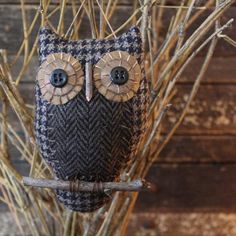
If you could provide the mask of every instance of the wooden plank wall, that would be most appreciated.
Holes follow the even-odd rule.
[[[236,235],[236,227],[234,223],[236,210],[236,110],[236,49],[221,40],[218,45],[214,58],[200,88],[199,92],[182,124],[171,141],[162,152],[159,159],[153,166],[146,179],[156,184],[158,190],[153,193],[144,193],[140,194],[130,226],[128,235],[163,235],[167,236],[178,235]],[[15,0],[8,1],[0,0],[0,48],[7,48],[11,59],[21,44],[22,34],[20,6],[19,1]],[[198,72],[200,64],[203,60],[203,54],[200,54],[187,69],[178,84],[178,92],[173,102],[173,106],[167,116],[163,136],[169,130],[183,106],[186,100],[187,95],[193,83],[194,76]],[[34,104],[34,81],[37,65],[37,57],[34,57],[29,70],[24,77],[21,87],[22,94],[29,103]],[[113,25],[118,25],[125,20],[132,1],[120,1],[118,13],[113,20]],[[28,19],[31,20],[37,6],[37,1],[27,0]],[[12,148],[15,163],[20,170],[27,173],[27,166],[16,158],[17,154]],[[236,18],[236,7],[232,6],[221,20],[226,20],[232,17]],[[236,40],[236,24],[227,33]],[[206,221],[215,223],[216,227],[207,229],[203,227]],[[86,31],[86,21],[82,27],[83,37],[89,37],[89,32]],[[206,234],[210,230],[215,230],[216,234]],[[68,25],[71,19],[69,14],[66,19]],[[19,66],[15,67],[14,74],[19,70]],[[196,232],[190,232],[195,226]],[[225,214],[223,220],[220,213]],[[160,222],[166,223],[166,228]],[[189,228],[185,225],[189,223]],[[171,232],[168,227],[172,228]]]

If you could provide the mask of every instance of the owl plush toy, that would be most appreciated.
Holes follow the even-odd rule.
[[[61,38],[49,28],[41,28],[39,35],[39,68],[36,81],[36,109],[35,124],[36,138],[42,156],[52,169],[55,174],[55,179],[71,181],[105,182],[118,181],[121,170],[129,165],[136,152],[144,131],[147,113],[148,101],[148,85],[145,77],[142,59],[142,44],[139,29],[133,26],[125,33],[115,39],[93,39],[74,41]],[[75,211],[90,212],[99,208],[109,201],[110,197],[103,192],[71,192],[57,189],[57,197],[65,206]]]

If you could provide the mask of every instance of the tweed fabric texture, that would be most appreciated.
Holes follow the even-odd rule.
[[[42,63],[49,54],[62,52],[70,54],[78,60],[84,68],[85,62],[90,62],[93,66],[105,53],[117,50],[125,51],[136,57],[142,71],[142,76],[138,92],[129,100],[125,102],[116,102],[107,100],[104,96],[100,94],[93,84],[93,96],[90,102],[86,101],[84,84],[77,96],[65,104],[59,105],[54,105],[43,99],[38,83],[36,82],[36,105],[35,128],[37,142],[39,146],[41,154],[44,159],[54,171],[56,179],[67,180],[81,180],[95,182],[101,182],[114,181],[118,180],[121,170],[128,165],[134,156],[143,134],[147,117],[147,109],[149,102],[149,97],[148,84],[145,77],[142,59],[142,44],[138,27],[132,27],[125,33],[114,39],[89,39],[76,41],[72,41],[61,38],[56,34],[47,28],[41,28],[39,35],[39,62]],[[99,208],[109,201],[110,197],[101,192],[94,192],[76,193],[57,190],[57,197],[65,206],[75,211],[88,212],[93,211]]]

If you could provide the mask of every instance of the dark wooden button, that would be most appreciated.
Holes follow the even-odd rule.
[[[65,71],[61,69],[55,69],[51,74],[50,78],[50,82],[54,87],[61,88],[66,85],[66,84],[68,80],[68,76],[66,72],[67,71]]]
[[[110,78],[114,84],[121,85],[125,84],[128,80],[129,76],[127,69],[123,67],[119,66],[116,66],[118,67],[114,67],[111,71],[110,74]]]

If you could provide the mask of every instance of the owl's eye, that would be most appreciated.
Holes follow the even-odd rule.
[[[63,53],[54,53],[47,56],[45,60],[41,65],[38,72],[37,78],[42,95],[44,99],[55,105],[64,104],[73,98],[79,93],[82,88],[84,77],[83,71],[80,64],[78,60],[73,57],[69,54]]]
[[[98,62],[95,66],[94,71],[94,75],[95,85],[99,92],[103,95],[108,99],[114,101],[120,102],[124,102],[132,98],[138,90],[140,85],[141,75],[141,69],[135,57],[123,51],[114,51],[104,55]]]

